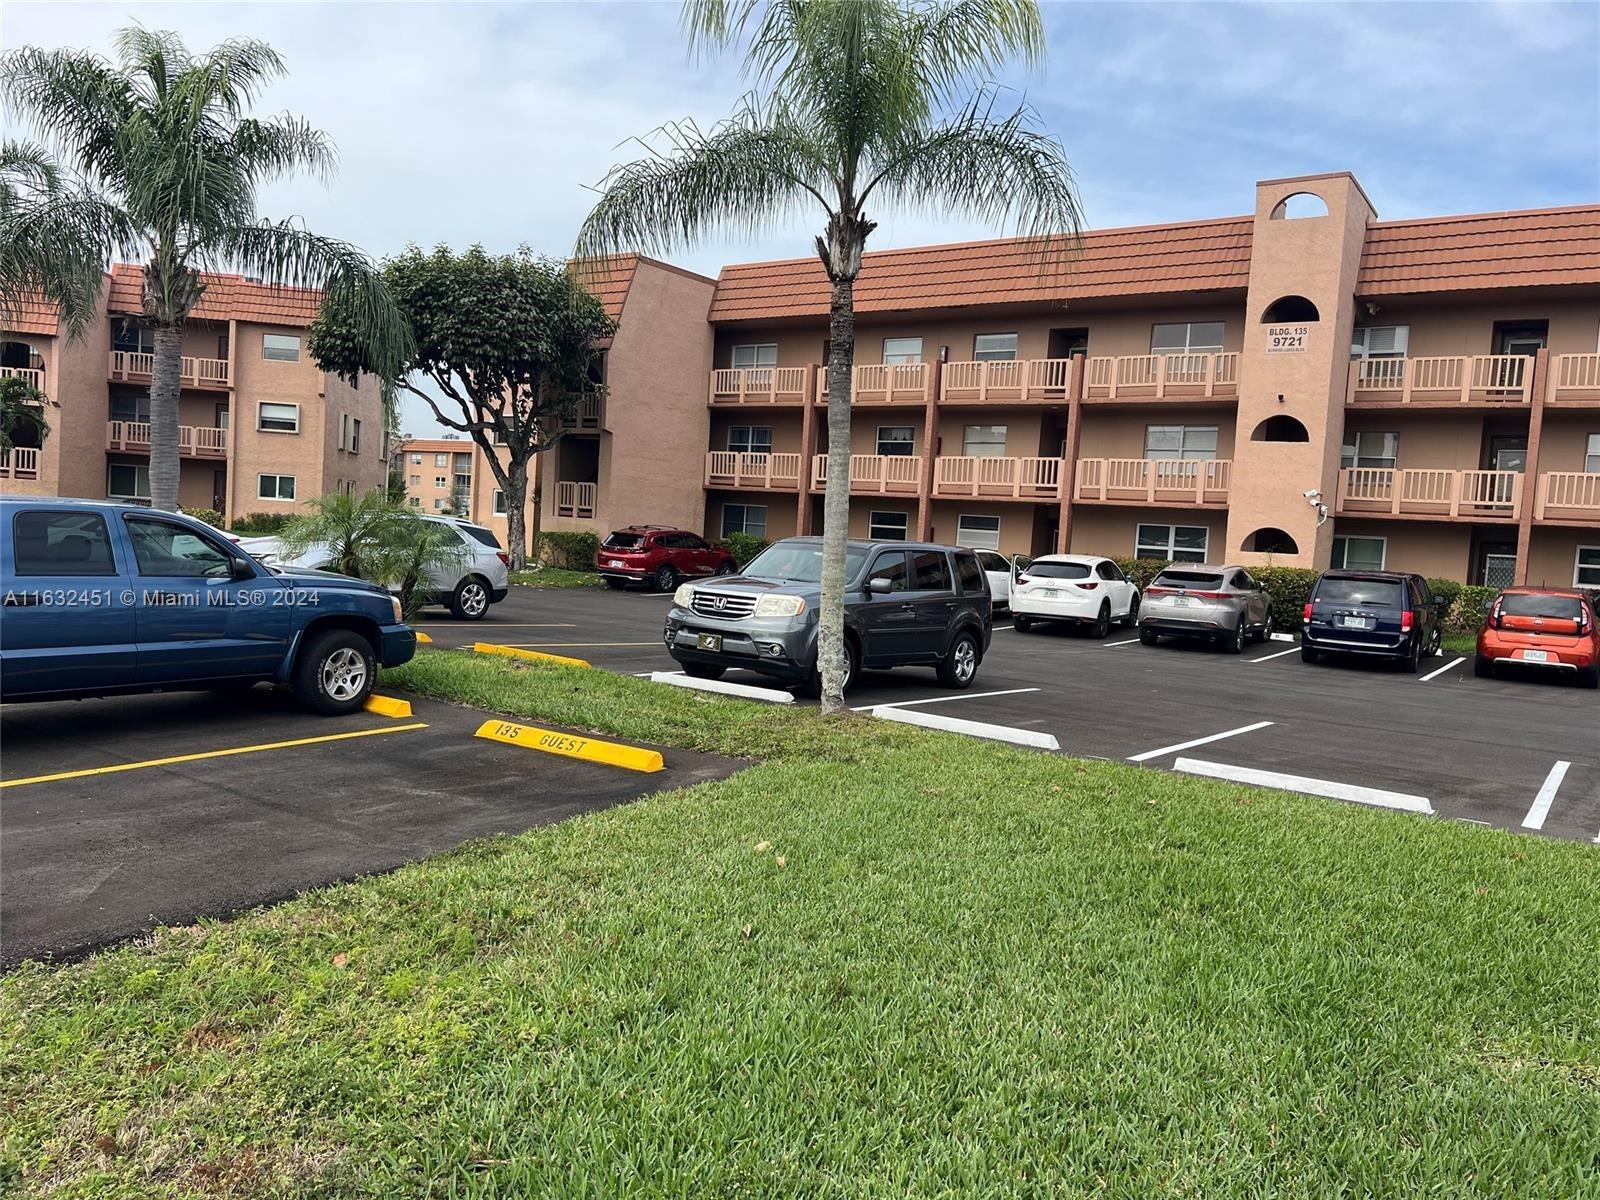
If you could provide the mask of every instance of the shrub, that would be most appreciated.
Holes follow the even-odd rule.
[[[180,512],[221,530],[224,526],[224,519],[221,513],[211,508],[192,508],[180,506]]]
[[[1166,560],[1136,559],[1114,559],[1123,572],[1142,592],[1170,562]]]
[[[743,567],[768,546],[768,542],[756,536],[741,531],[729,534],[720,544],[732,556],[739,567]]]
[[[1251,568],[1251,572],[1266,589],[1271,598],[1274,624],[1280,632],[1292,632],[1301,628],[1304,607],[1321,572],[1303,568],[1267,566]]]
[[[1447,629],[1451,632],[1476,632],[1481,625],[1484,616],[1490,605],[1501,589],[1482,585],[1462,585],[1447,618]]]
[[[294,518],[292,514],[257,512],[243,515],[235,520],[230,527],[233,533],[243,535],[270,535],[280,533]]]
[[[591,572],[595,570],[595,558],[599,545],[599,538],[593,532],[541,532],[537,537],[536,560],[542,564],[577,571]]]
[[[1453,611],[1464,585],[1460,582],[1443,578],[1430,578],[1426,581],[1432,594],[1440,600],[1442,609],[1447,615]]]

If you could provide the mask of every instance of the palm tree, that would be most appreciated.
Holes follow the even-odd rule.
[[[88,319],[83,297],[98,300],[103,268],[114,255],[144,261],[143,314],[155,332],[151,400],[151,497],[154,507],[176,510],[179,473],[178,416],[182,336],[186,322],[206,289],[202,272],[233,268],[280,286],[318,287],[348,300],[359,311],[377,373],[387,379],[403,357],[408,333],[368,258],[352,245],[312,233],[296,220],[274,222],[258,218],[255,199],[261,185],[303,171],[327,179],[336,162],[327,136],[293,115],[259,119],[246,114],[264,86],[285,73],[281,57],[263,42],[240,37],[193,56],[176,34],[131,27],[115,35],[116,63],[86,52],[25,47],[0,56],[0,98],[34,129],[67,168],[63,170],[37,144],[7,143],[0,167],[0,281],[7,289],[29,287],[61,303],[70,329]]]
[[[649,156],[612,169],[577,241],[581,259],[633,248],[667,253],[715,231],[753,233],[786,221],[800,210],[820,211],[825,223],[815,249],[831,285],[828,434],[819,662],[825,712],[841,712],[844,669],[843,594],[848,517],[851,377],[854,348],[853,291],[873,222],[869,203],[1012,222],[1017,233],[1037,239],[1041,264],[1060,260],[1081,230],[1080,208],[1064,152],[1026,103],[998,112],[996,90],[977,81],[1013,57],[1035,63],[1045,50],[1042,19],[1032,0],[688,0],[682,12],[692,47],[719,48],[746,39],[745,69],[759,87],[730,118],[705,132],[690,121],[662,126]]]

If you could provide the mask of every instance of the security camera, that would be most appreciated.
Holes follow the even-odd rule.
[[[1314,503],[1321,498],[1321,493],[1319,489],[1309,489],[1303,492],[1303,497]]]

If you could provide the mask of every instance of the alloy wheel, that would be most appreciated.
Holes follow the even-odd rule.
[[[366,659],[356,649],[345,647],[336,650],[323,661],[321,672],[322,689],[333,699],[342,702],[351,700],[360,695],[367,682],[368,670]]]

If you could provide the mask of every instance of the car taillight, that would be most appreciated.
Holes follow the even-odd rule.
[[[1503,601],[1497,598],[1491,610],[1489,618],[1489,622],[1492,627],[1497,629],[1502,628],[1502,613]]]
[[[497,551],[497,556],[503,565],[509,566],[509,557],[507,552],[503,551]]]
[[[1146,598],[1174,594],[1174,589],[1164,587],[1150,586],[1145,589],[1145,593]]]
[[[1414,612],[1411,610],[1403,610],[1401,616],[1401,632],[1406,633],[1410,632],[1413,626],[1414,618]]]
[[[1308,601],[1303,606],[1302,618],[1303,622],[1308,623],[1312,620],[1313,604]]]
[[[1016,588],[1021,588],[1031,583],[1032,581],[1028,576],[1018,576],[1013,586]]]
[[[1185,594],[1192,597],[1210,600],[1219,600],[1228,598],[1228,593],[1217,591],[1187,591]]]
[[[1082,590],[1090,591],[1095,590],[1098,586],[1098,581],[1093,581],[1089,582],[1080,582],[1075,585]]]

